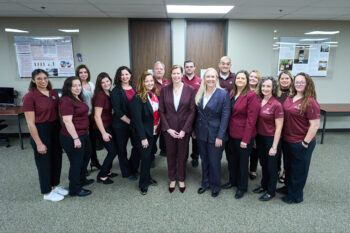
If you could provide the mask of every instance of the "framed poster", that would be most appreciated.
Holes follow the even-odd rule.
[[[294,75],[300,72],[304,72],[309,74],[311,76],[317,76],[322,77],[327,76],[328,65],[329,61],[330,45],[330,38],[314,38],[308,39],[296,37],[281,37],[279,44],[278,73],[283,70],[288,70]]]
[[[34,69],[42,69],[48,72],[50,77],[67,77],[75,75],[72,43],[72,39],[70,36],[46,37],[24,36],[15,36],[14,41],[19,77],[22,78],[26,78],[31,77],[31,74]]]

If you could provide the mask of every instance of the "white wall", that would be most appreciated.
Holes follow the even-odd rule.
[[[303,36],[304,32],[315,30],[339,30],[340,34],[332,38],[339,42],[339,47],[331,51],[330,62],[330,69],[328,77],[315,79],[319,102],[324,103],[350,103],[350,91],[347,90],[350,85],[347,69],[349,64],[350,44],[350,21],[284,21],[262,20],[229,20],[228,24],[227,55],[231,57],[233,62],[232,70],[236,71],[243,68],[248,70],[255,69],[261,70],[264,75],[276,75],[278,52],[272,49],[274,30],[278,31],[277,36]],[[79,52],[83,54],[83,62],[89,66],[94,81],[98,73],[103,71],[107,72],[113,77],[116,69],[121,65],[130,65],[128,19],[46,18],[0,18],[0,86],[14,86],[23,96],[29,84],[29,79],[20,80],[18,77],[13,40],[14,33],[4,33],[4,27],[17,28],[30,31],[29,35],[46,36],[67,35],[57,31],[58,28],[79,28],[81,33],[73,35],[73,49],[75,54]],[[174,64],[182,64],[185,57],[186,21],[182,19],[172,19],[172,56]],[[343,117],[329,118],[328,128],[350,128],[349,118]],[[62,87],[63,79],[51,79],[54,87]]]
[[[80,28],[79,34],[70,34],[73,38],[73,45],[74,55],[79,52],[83,55],[83,63],[87,65],[91,72],[92,80],[95,80],[98,73],[104,71],[108,73],[113,77],[116,70],[120,65],[130,65],[130,61],[128,31],[128,19],[72,19],[28,18],[0,18],[0,52],[0,67],[1,73],[0,82],[0,86],[12,86],[23,95],[26,91],[29,84],[29,79],[19,79],[15,55],[15,50],[13,44],[13,36],[16,35],[56,36],[68,34],[57,31],[60,28]],[[29,34],[17,34],[4,32],[4,27],[15,28],[31,31]],[[51,80],[54,87],[58,88],[62,87],[64,79],[56,78]],[[75,58],[75,66],[79,65],[78,61]]]

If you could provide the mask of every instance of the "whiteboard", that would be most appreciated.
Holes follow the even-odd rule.
[[[48,71],[50,77],[67,77],[75,75],[73,50],[72,43],[72,38],[69,36],[49,36],[45,37],[33,36],[14,36],[14,43],[18,68],[18,73],[20,78],[26,78],[31,77],[32,70],[41,69]]]

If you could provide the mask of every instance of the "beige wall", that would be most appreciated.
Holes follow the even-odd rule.
[[[242,69],[260,69],[264,75],[276,75],[278,51],[272,49],[274,30],[278,31],[276,36],[303,36],[303,32],[315,30],[339,30],[340,34],[332,37],[339,42],[339,47],[331,51],[330,59],[330,69],[328,77],[322,78],[314,78],[317,88],[318,98],[321,103],[350,103],[350,91],[347,90],[350,85],[350,79],[347,75],[346,69],[349,65],[350,43],[350,22],[334,21],[284,21],[262,20],[229,20],[228,25],[227,53],[233,60],[233,72]],[[0,86],[13,86],[23,95],[26,91],[29,79],[19,80],[12,37],[16,34],[3,32],[5,27],[22,29],[31,31],[29,35],[48,36],[67,35],[56,30],[60,28],[80,28],[80,34],[73,34],[73,46],[74,54],[80,52],[83,56],[83,63],[87,64],[91,70],[93,82],[99,72],[106,71],[113,77],[117,67],[121,65],[130,65],[128,19],[105,19],[51,18],[0,18],[0,67],[1,73]],[[172,55],[174,64],[182,64],[185,56],[185,45],[186,21],[182,19],[173,19],[172,24]],[[340,117],[329,119],[329,128],[350,128],[349,118]],[[59,88],[63,83],[63,79],[52,79],[53,86]],[[75,65],[80,64],[75,60]]]

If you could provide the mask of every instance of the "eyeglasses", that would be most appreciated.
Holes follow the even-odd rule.
[[[306,85],[306,82],[295,82],[295,85],[302,86],[302,85]]]

